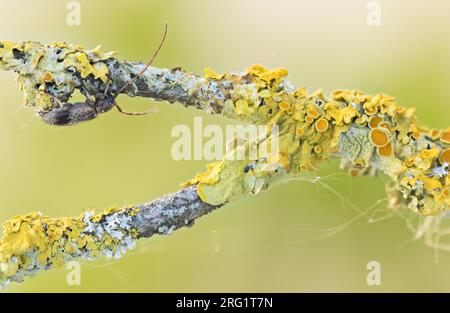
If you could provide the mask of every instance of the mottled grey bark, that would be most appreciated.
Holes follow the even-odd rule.
[[[155,234],[170,234],[171,232],[184,226],[191,226],[196,219],[214,210],[221,206],[213,206],[202,201],[197,194],[195,186],[191,186],[167,195],[148,203],[136,206],[139,211],[131,222],[133,228],[137,230],[140,237],[150,237]]]
[[[140,79],[122,92],[130,96],[136,96],[150,98],[160,101],[177,102],[187,106],[192,106],[214,113],[220,114],[223,108],[222,104],[226,97],[223,91],[226,89],[223,82],[211,82],[195,74],[184,71],[180,68],[169,69],[149,67]],[[114,93],[125,85],[142,71],[145,65],[143,63],[120,61],[111,58],[107,63],[112,83],[111,90]],[[92,92],[98,92],[103,87],[96,85],[93,80]],[[206,103],[210,104],[205,108]]]
[[[209,81],[195,74],[184,71],[180,68],[169,69],[150,67],[145,72],[142,77],[123,92],[129,96],[137,96],[151,98],[159,101],[164,100],[172,103],[177,102],[186,106],[190,106],[205,110],[209,113],[221,114],[223,109],[223,102],[227,97],[226,92],[231,86],[231,82],[221,81]],[[112,91],[118,90],[141,72],[145,64],[133,62],[122,62],[114,59],[108,61],[108,66],[112,82]]]

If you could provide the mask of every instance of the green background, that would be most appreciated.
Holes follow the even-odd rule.
[[[180,66],[189,71],[200,73],[206,65],[217,71],[240,71],[254,63],[290,69],[289,80],[295,85],[306,85],[310,91],[321,88],[327,93],[335,89],[359,89],[371,94],[381,92],[396,96],[399,104],[416,107],[420,123],[438,128],[449,127],[450,43],[450,2],[444,0],[414,1],[381,1],[381,26],[369,26],[366,22],[368,0],[255,1],[230,0],[162,1],[81,1],[81,26],[70,26],[66,24],[67,1],[1,0],[0,21],[0,39],[14,41],[32,40],[46,42],[65,41],[93,48],[100,43],[104,50],[120,51],[119,58],[146,61],[159,42],[165,19],[169,24],[169,37],[155,65],[169,68]],[[170,236],[141,240],[136,249],[118,261],[82,262],[81,286],[68,286],[65,279],[69,271],[65,267],[43,273],[21,284],[14,284],[4,291],[34,292],[39,291],[81,292],[96,291],[162,292],[173,291],[358,291],[368,292],[391,291],[450,291],[450,252],[435,252],[413,237],[404,218],[391,214],[382,202],[371,214],[361,216],[347,203],[341,203],[337,193],[364,211],[385,197],[384,188],[387,178],[352,178],[340,172],[337,160],[324,164],[319,174],[334,193],[322,185],[303,181],[280,185],[263,194],[233,203],[199,220],[193,228],[179,230]],[[172,127],[178,124],[192,125],[194,116],[202,116],[204,125],[215,123],[224,126],[231,121],[177,105],[120,97],[119,102],[129,110],[142,110],[149,107],[159,107],[160,113],[141,117],[127,117],[112,111],[91,122],[68,128],[49,127],[35,118],[33,111],[22,107],[22,96],[11,72],[0,74],[0,220],[38,209],[51,216],[77,215],[85,208],[101,208],[144,202],[178,189],[179,184],[203,169],[206,161],[174,161],[170,155]],[[371,287],[366,284],[366,264],[373,259],[381,263],[382,285]],[[382,221],[370,223],[372,213]],[[340,232],[326,231],[334,226]]]

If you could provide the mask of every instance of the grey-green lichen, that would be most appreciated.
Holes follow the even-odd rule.
[[[94,81],[107,83],[109,70],[106,61],[112,58],[113,53],[102,53],[99,46],[92,50],[86,50],[79,46],[57,43],[49,45],[43,45],[37,42],[26,42],[18,44],[11,42],[1,41],[0,46],[0,69],[14,71],[18,73],[17,79],[24,94],[24,105],[35,108],[37,112],[48,111],[60,106],[56,98],[61,102],[66,102],[72,95],[76,88],[82,90],[84,80],[90,78]]]

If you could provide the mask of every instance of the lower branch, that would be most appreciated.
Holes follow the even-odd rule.
[[[191,186],[148,203],[119,209],[111,208],[97,214],[88,211],[78,217],[62,218],[53,218],[45,216],[38,212],[34,212],[23,216],[17,216],[3,223],[4,234],[0,241],[0,287],[4,287],[13,282],[22,282],[26,276],[32,276],[41,271],[58,267],[71,260],[82,259],[89,260],[100,257],[113,258],[119,258],[130,249],[134,248],[136,240],[140,238],[148,238],[154,235],[167,235],[184,226],[191,226],[196,219],[220,207],[205,203],[198,197],[195,186]]]

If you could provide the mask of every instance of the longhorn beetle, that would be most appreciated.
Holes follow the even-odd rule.
[[[40,113],[41,120],[51,125],[64,126],[72,125],[93,119],[99,114],[107,112],[114,107],[122,114],[135,116],[148,114],[154,112],[152,109],[144,112],[126,112],[117,104],[115,100],[119,94],[143,76],[145,72],[151,65],[157,56],[165,41],[167,34],[167,22],[166,22],[162,39],[156,51],[150,60],[139,74],[132,79],[129,80],[125,85],[112,95],[109,92],[109,81],[107,84],[104,92],[96,95],[94,100],[91,100],[86,90],[82,93],[86,96],[86,102],[66,103],[62,103],[58,98],[54,97],[54,100],[60,104],[60,107],[45,113]]]

